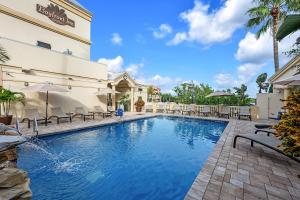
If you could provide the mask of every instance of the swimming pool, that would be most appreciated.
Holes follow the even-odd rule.
[[[88,129],[71,133],[52,136],[42,138],[32,143],[25,143],[18,148],[18,166],[28,172],[31,180],[31,188],[33,192],[33,199],[39,200],[62,199],[66,200],[91,199],[119,200],[124,199],[128,200],[133,199],[183,199],[226,126],[226,122],[211,121],[187,118],[171,117],[155,117],[96,128]]]

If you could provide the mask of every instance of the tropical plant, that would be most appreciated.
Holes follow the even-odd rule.
[[[299,119],[300,113],[300,91],[295,91],[288,97],[287,102],[286,109],[287,107],[288,112],[282,115],[282,118],[280,122],[276,125],[274,127],[276,130],[276,135],[282,142],[281,146],[286,154],[290,156],[294,156],[296,157],[300,156],[300,117]]]
[[[3,47],[0,46],[0,62],[4,63],[10,59],[6,51]]]
[[[263,92],[262,91],[262,90],[266,90],[264,91],[267,92],[269,85],[269,83],[266,83],[267,77],[268,76],[267,73],[263,73],[261,74],[257,77],[256,82],[259,88],[259,93]]]
[[[13,103],[20,102],[24,104],[25,99],[25,95],[22,93],[18,92],[14,92],[10,90],[6,89],[5,89],[2,87],[0,87],[0,114],[2,117],[2,111],[5,116],[8,116],[10,113],[11,106]]]
[[[247,14],[251,17],[247,23],[247,27],[251,28],[254,27],[259,27],[256,35],[258,39],[262,34],[271,29],[272,30],[273,42],[274,63],[275,71],[276,73],[279,69],[279,65],[278,46],[278,42],[276,38],[276,35],[278,31],[279,22],[283,20],[286,16],[288,12],[295,11],[299,11],[300,7],[299,0],[254,0],[256,6],[248,10]]]
[[[129,94],[123,96],[119,99],[118,103],[121,105],[125,105],[128,101],[129,103]]]
[[[251,102],[251,98],[248,98],[250,97],[246,94],[247,88],[247,86],[243,84],[239,87],[234,87],[234,89],[238,99],[238,105],[249,105]]]

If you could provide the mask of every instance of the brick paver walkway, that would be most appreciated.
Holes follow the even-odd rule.
[[[239,139],[235,150],[232,146],[233,138],[235,134],[254,133],[254,122],[244,121],[231,121],[219,141],[216,147],[199,174],[187,195],[185,200],[205,199],[209,200],[216,199],[226,199],[230,200],[237,199],[267,199],[271,200],[284,199],[300,200],[300,180],[297,176],[300,172],[300,164],[274,151],[257,144],[251,147],[248,140]]]

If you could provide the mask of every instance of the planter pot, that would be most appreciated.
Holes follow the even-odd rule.
[[[14,116],[11,115],[7,115],[9,116],[0,116],[0,123],[2,123],[6,125],[10,125],[12,121],[12,117]]]
[[[142,107],[136,107],[136,112],[141,112],[142,111]]]

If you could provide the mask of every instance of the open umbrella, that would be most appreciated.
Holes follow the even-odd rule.
[[[215,91],[217,92],[214,92],[206,96],[206,98],[212,97],[222,97],[229,96],[233,96],[234,94],[227,92],[219,91]],[[219,111],[219,98],[218,99],[218,113]]]
[[[276,85],[280,85],[295,86],[299,86],[300,84],[300,74],[296,75],[295,75],[289,78],[284,79],[282,80],[276,81],[272,84]]]
[[[46,83],[42,83],[31,86],[29,86],[23,89],[23,91],[34,92],[39,92],[46,93],[46,117],[45,124],[47,127],[48,119],[48,93],[51,92],[68,92],[68,90],[55,85],[52,84],[54,83],[47,82]]]

